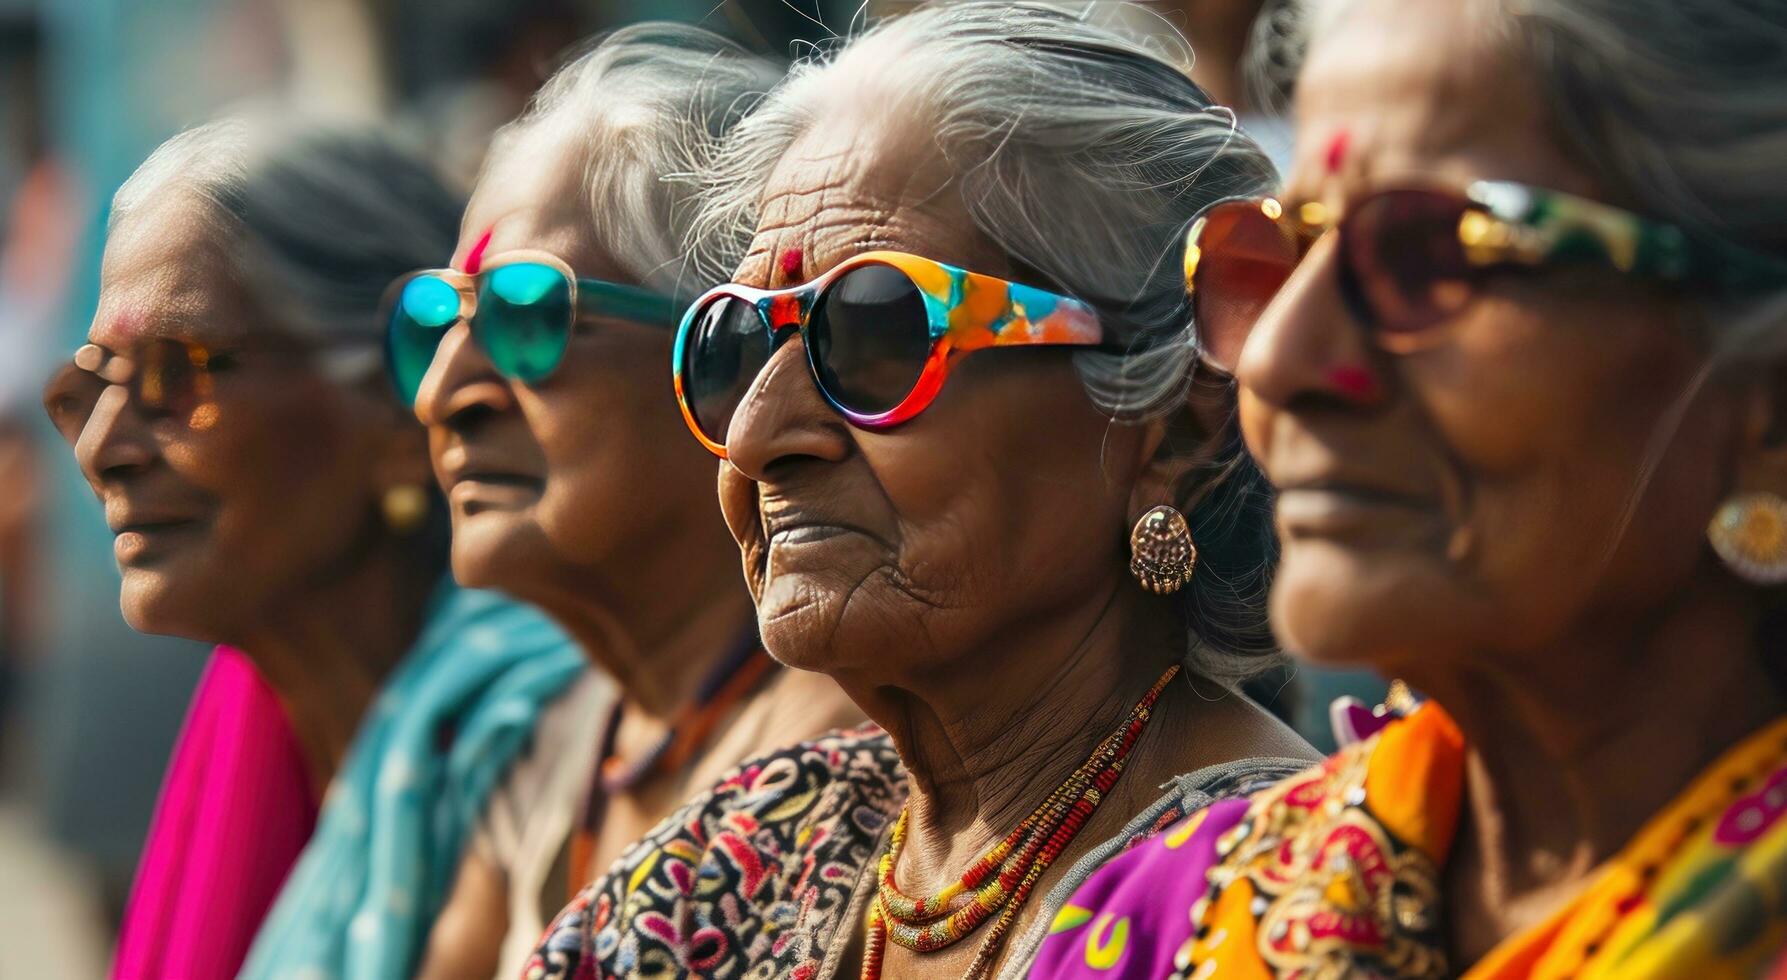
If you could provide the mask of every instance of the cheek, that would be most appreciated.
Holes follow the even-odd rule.
[[[563,374],[545,388],[521,396],[545,461],[546,487],[541,506],[541,523],[550,539],[567,553],[586,559],[598,557],[629,536],[659,532],[664,521],[714,514],[714,459],[688,435],[668,386],[668,354],[653,347],[606,360],[602,365],[568,363]]]
[[[965,594],[1032,595],[1050,600],[1067,598],[1115,568],[1126,501],[1102,466],[1111,426],[1092,409],[1065,357],[1058,365],[1038,364],[992,352],[981,356],[981,374],[952,381],[931,411],[890,434],[864,434],[858,443],[900,520],[902,561],[918,584],[959,589]]]
[[[1670,421],[1671,409],[1688,398],[1699,358],[1680,333],[1659,317],[1610,303],[1595,312],[1502,310],[1466,325],[1454,344],[1409,364],[1408,378],[1464,491],[1463,562],[1500,604],[1519,610],[1534,635],[1557,627],[1612,587],[1639,603],[1687,575],[1695,560],[1710,505],[1707,489],[1717,477],[1716,448],[1721,442],[1712,413],[1691,407],[1678,430]]]
[[[275,396],[233,406],[223,404],[223,421],[205,438],[169,447],[166,461],[184,479],[216,499],[215,523],[197,559],[210,571],[194,577],[203,590],[251,606],[337,560],[363,531],[373,507],[369,446],[355,436],[351,421],[328,391],[308,391],[288,397]]]

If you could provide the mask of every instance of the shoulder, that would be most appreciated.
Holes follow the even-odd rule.
[[[886,821],[904,800],[905,774],[889,737],[877,727],[870,727],[834,732],[748,760],[722,777],[713,787],[680,808],[621,857],[602,881],[616,885],[623,876],[637,887],[636,877],[662,856],[689,857],[719,849],[736,849],[741,841],[749,841],[749,848],[779,853],[817,844],[812,833],[878,838]],[[747,864],[740,853],[733,856]]]
[[[714,817],[737,812],[766,816],[783,823],[799,815],[808,794],[830,792],[835,796],[855,798],[868,803],[898,795],[903,799],[905,773],[890,738],[876,726],[869,725],[854,729],[831,732],[746,761],[721,778],[713,788],[686,806]]]
[[[861,874],[871,865],[881,838],[905,797],[905,773],[887,735],[873,726],[828,734],[747,761],[672,815],[631,848],[554,923],[529,966],[529,980],[576,976],[591,969],[602,975],[658,971],[710,975],[773,959],[791,967],[812,960],[837,929]]]
[[[1130,836],[1111,850],[1095,869],[1076,867],[1077,875],[1050,897],[1048,933],[1031,940],[1039,944],[1030,977],[1083,976],[1088,969],[1113,970],[1113,975],[1160,976],[1184,972],[1184,953],[1192,947],[1199,911],[1210,897],[1209,884],[1235,875],[1223,866],[1240,858],[1237,835],[1271,824],[1279,834],[1303,814],[1317,809],[1332,788],[1333,766],[1348,768],[1339,756],[1314,766],[1295,759],[1242,759],[1185,774],[1169,785],[1167,796],[1129,828]],[[1118,923],[1122,932],[1101,938],[1110,921]],[[1283,806],[1288,795],[1301,805],[1288,813]],[[1340,756],[1352,757],[1358,753],[1344,749]]]

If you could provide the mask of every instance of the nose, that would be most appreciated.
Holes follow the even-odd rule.
[[[1373,347],[1343,298],[1337,236],[1331,234],[1317,242],[1261,315],[1243,346],[1235,371],[1236,382],[1253,399],[1278,408],[1309,402],[1361,408],[1379,405],[1387,395],[1384,355]]]
[[[451,327],[444,336],[418,389],[414,410],[418,420],[428,427],[443,426],[459,427],[469,424],[482,415],[507,411],[514,406],[513,392],[506,380],[498,374],[482,350],[473,340],[468,324],[462,321]]]
[[[779,466],[802,459],[836,462],[848,457],[853,445],[846,422],[822,397],[807,365],[804,343],[797,335],[775,351],[741,401],[732,418],[727,437],[728,458],[732,466],[754,481],[765,482]]]
[[[74,445],[75,458],[86,479],[97,490],[103,486],[129,477],[150,467],[158,456],[158,450],[154,438],[141,414],[132,408],[127,388],[111,384],[100,394]]]

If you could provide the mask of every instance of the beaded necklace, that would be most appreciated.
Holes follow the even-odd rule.
[[[1151,718],[1153,704],[1180,668],[1171,666],[1138,702],[1122,725],[1103,739],[1088,759],[1014,830],[975,861],[958,879],[930,897],[912,897],[899,890],[893,873],[906,840],[910,807],[903,807],[891,833],[888,851],[880,858],[878,893],[870,908],[861,980],[879,980],[888,941],[922,953],[943,949],[963,939],[996,912],[1000,915],[986,935],[964,980],[987,976],[1017,915],[1039,879],[1084,826],[1117,781],[1134,746]]]
[[[660,742],[631,764],[615,755],[615,742],[623,714],[618,698],[610,710],[597,756],[598,767],[578,817],[570,847],[571,874],[567,883],[572,900],[586,883],[602,821],[610,798],[630,790],[655,773],[679,771],[704,747],[721,718],[749,694],[776,665],[753,634],[707,675],[698,687],[695,698],[677,711]]]

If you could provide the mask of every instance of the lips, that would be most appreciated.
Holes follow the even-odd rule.
[[[848,535],[860,535],[880,543],[885,543],[881,537],[851,521],[804,506],[790,504],[783,499],[773,502],[765,501],[760,512],[760,526],[764,541],[770,545],[783,544],[792,545],[816,543]]]
[[[1432,495],[1363,482],[1353,482],[1348,480],[1320,478],[1286,483],[1278,487],[1279,498],[1299,494],[1320,494],[1363,506],[1396,507],[1412,509],[1430,509],[1435,502]]]
[[[139,567],[152,564],[165,557],[171,548],[177,547],[181,539],[202,526],[201,520],[194,518],[158,514],[153,515],[131,512],[107,520],[114,534],[114,557],[122,568]]]
[[[152,533],[177,529],[195,524],[198,519],[191,514],[168,509],[126,505],[107,507],[107,524],[114,535],[129,533]]]
[[[487,486],[538,489],[543,486],[543,480],[532,475],[516,472],[485,470],[476,470],[449,476],[449,485],[454,486],[461,484],[479,484]]]

